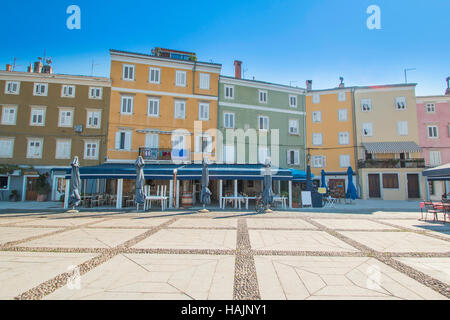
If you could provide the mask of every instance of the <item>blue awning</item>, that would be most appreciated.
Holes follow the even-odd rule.
[[[292,177],[292,181],[295,182],[306,182],[306,177],[307,173],[304,171],[296,169],[290,168],[289,170],[291,171]],[[311,173],[311,178],[314,178],[314,174]]]

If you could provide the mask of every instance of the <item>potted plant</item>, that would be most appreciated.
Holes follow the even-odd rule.
[[[46,201],[48,193],[51,191],[51,187],[47,180],[48,176],[48,172],[44,174],[40,174],[37,180],[36,185],[36,190],[38,194],[37,201],[41,202]]]
[[[12,190],[10,195],[9,196],[9,200],[13,202],[15,202],[19,201],[19,199],[20,195],[19,195],[17,190]]]

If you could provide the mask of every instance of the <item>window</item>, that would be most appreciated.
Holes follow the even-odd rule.
[[[200,73],[199,78],[199,88],[202,89],[209,90],[210,88],[210,75],[208,74]]]
[[[43,143],[43,139],[35,138],[28,138],[27,151],[27,158],[42,158],[42,151]]]
[[[73,109],[62,109],[62,107],[59,111],[59,121],[58,126],[61,127],[72,127],[73,125]]]
[[[268,97],[268,92],[264,90],[258,90],[259,94],[259,103],[267,103]]]
[[[64,85],[62,86],[61,97],[75,97],[75,86],[71,85]]]
[[[428,137],[431,138],[438,138],[439,134],[438,136],[438,127],[435,125],[431,126],[427,126]]]
[[[441,165],[441,155],[440,151],[429,151],[429,162],[430,166],[436,166]]]
[[[93,128],[97,129],[101,127],[101,110],[88,110],[87,113],[87,122],[86,127],[89,128]]]
[[[186,102],[184,101],[179,100],[175,100],[175,108],[174,117],[177,119],[185,119],[186,109]]]
[[[346,92],[339,92],[338,95],[338,101],[342,102],[345,101],[346,101]]]
[[[382,174],[383,184],[383,188],[392,189],[397,189],[399,188],[398,175],[399,174]]]
[[[125,95],[121,96],[121,114],[125,114],[129,115],[133,114],[134,97],[132,96],[123,96]]]
[[[363,123],[362,126],[362,132],[363,136],[373,136],[373,127],[372,123]]]
[[[299,155],[299,150],[288,150],[287,161],[288,164],[293,165],[298,165],[300,164]]]
[[[367,112],[372,111],[371,99],[361,99],[361,108],[362,112]]]
[[[195,152],[200,153],[211,153],[213,148],[213,141],[211,136],[204,134],[200,135],[198,135],[196,136],[195,145]]]
[[[176,86],[179,86],[186,87],[186,79],[187,75],[186,71],[176,71],[176,83],[175,81]]]
[[[14,143],[14,138],[0,138],[0,158],[11,158],[13,157]]]
[[[434,113],[435,111],[435,104],[433,103],[427,103],[425,106],[425,111],[428,113]]]
[[[96,160],[98,159],[99,149],[99,144],[98,140],[86,140],[85,142],[84,155],[84,159],[92,160]]]
[[[312,145],[319,146],[317,145],[322,145],[323,141],[323,138],[322,133],[313,133],[312,136]]]
[[[311,161],[312,167],[317,168],[324,168],[326,165],[325,157],[323,156],[312,156]]]
[[[45,119],[46,109],[44,108],[40,108],[34,107],[31,109],[30,126],[44,126],[45,124]]]
[[[15,106],[3,106],[2,109],[2,117],[1,124],[4,125],[14,125],[16,124],[17,112],[17,107]]]
[[[122,79],[125,80],[130,81],[134,81],[135,73],[135,66],[133,65],[123,65],[123,75]]]
[[[297,108],[297,96],[295,95],[289,95],[289,103],[290,107]]]
[[[5,94],[14,94],[18,95],[20,91],[20,82],[11,81],[7,81],[5,85]]]
[[[338,140],[340,145],[348,145],[349,143],[349,132],[339,132],[338,136]]]
[[[33,95],[36,96],[47,96],[48,86],[48,84],[39,83],[35,83],[34,86],[34,90]]]
[[[320,102],[320,94],[313,94],[312,97],[312,102],[315,104],[319,104]]]
[[[131,149],[131,145],[132,131],[128,130],[118,130],[120,131],[116,132],[115,147],[116,150],[123,150],[130,151]]]
[[[235,114],[233,113],[224,113],[224,127],[227,128],[234,128],[235,126]]]
[[[340,160],[340,167],[342,168],[346,168],[350,167],[350,155],[340,155],[339,162]]]
[[[313,111],[312,114],[312,122],[320,123],[321,121],[321,111]]]
[[[295,119],[291,119],[290,121],[289,119],[289,134],[299,135],[299,120]]]
[[[89,98],[92,99],[102,99],[102,88],[96,87],[90,87],[89,90]]]
[[[159,117],[159,108],[160,102],[159,98],[148,98],[148,116],[153,117]]]
[[[9,190],[9,187],[10,177],[6,175],[2,175],[1,177],[0,175],[0,190]]]
[[[173,135],[172,138],[172,149],[177,151],[186,149],[185,148],[185,136],[181,135]]]
[[[258,119],[259,126],[259,130],[269,130],[269,117],[263,116],[259,116]]]
[[[395,101],[396,109],[397,110],[405,110],[406,108],[406,97],[396,97]]]
[[[201,103],[203,102],[199,103],[199,120],[209,120],[209,107],[210,107],[209,103]]]
[[[431,195],[435,195],[434,181],[428,181],[429,194]]]
[[[145,143],[146,148],[158,149],[159,147],[159,135],[157,134],[146,134],[146,138]]]
[[[408,134],[408,122],[406,121],[401,121],[397,122],[398,135],[401,136],[409,135]]]
[[[348,119],[348,110],[346,109],[339,109],[338,112],[338,120],[341,121],[347,121]]]
[[[271,157],[270,156],[269,148],[266,146],[259,146],[258,149],[258,157],[259,163],[265,164],[267,158]]]
[[[227,163],[235,163],[235,149],[234,145],[224,145],[224,162]]]
[[[154,68],[150,67],[149,70],[149,83],[158,84],[160,84],[161,78],[161,69],[157,68]]]
[[[55,159],[70,159],[71,157],[71,140],[65,139],[57,139],[56,142],[56,150]]]
[[[224,88],[224,97],[227,99],[234,99],[234,86],[225,85]]]

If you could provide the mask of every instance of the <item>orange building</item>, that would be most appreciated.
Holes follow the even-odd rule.
[[[357,171],[355,159],[354,112],[353,113],[354,99],[354,92],[353,88],[347,88],[342,85],[338,88],[323,90],[308,90],[306,97],[306,110],[307,156],[313,174],[319,179],[323,169],[326,173],[326,178],[327,186],[331,188],[339,187],[346,191],[347,179],[347,170],[350,165],[355,173]],[[357,180],[354,178],[355,185]]]
[[[174,161],[189,162],[199,162],[204,157],[215,159],[215,135],[207,130],[217,128],[218,83],[221,70],[221,64],[198,62],[196,56],[192,53],[156,48],[151,55],[111,50],[111,78],[112,82],[111,99],[111,109],[109,119],[107,155],[106,162],[118,162],[125,163],[134,162],[140,153],[148,163],[170,163]]]

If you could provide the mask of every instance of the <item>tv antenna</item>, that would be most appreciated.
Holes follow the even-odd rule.
[[[91,72],[91,76],[95,75],[94,74],[94,67],[99,65],[100,64],[95,64],[94,61],[94,59],[92,59]]]
[[[15,67],[18,67],[22,65],[16,65],[17,58],[15,57],[13,57],[12,71],[14,72],[15,71]]]
[[[245,74],[248,70],[248,68],[243,68],[242,72],[243,74],[243,79],[245,79]]]

